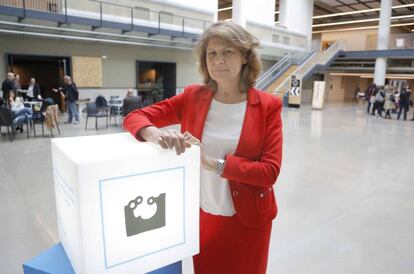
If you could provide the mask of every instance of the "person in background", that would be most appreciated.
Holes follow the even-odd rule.
[[[378,89],[375,94],[374,99],[374,103],[372,111],[372,115],[375,115],[375,111],[382,119],[382,113],[384,105],[385,98],[385,94],[384,87],[382,86],[378,86]]]
[[[391,119],[391,112],[395,109],[396,105],[395,104],[395,99],[392,88],[390,88],[387,84],[385,87],[385,101],[384,105],[385,113],[385,119]]]
[[[6,78],[2,83],[2,85],[3,97],[5,105],[7,106],[9,105],[8,101],[10,96],[10,92],[14,90],[14,75],[12,72],[8,72]]]
[[[143,107],[143,105],[141,97],[135,95],[133,90],[132,89],[128,89],[127,94],[123,101],[123,116],[125,117],[132,111],[136,109],[139,109]]]
[[[367,89],[365,93],[365,98],[367,102],[367,113],[369,114],[371,111],[372,99],[371,101],[372,96],[376,89],[376,85],[375,84],[371,84]]]
[[[357,102],[358,101],[358,97],[360,92],[361,91],[360,86],[358,83],[354,91],[354,93],[353,102]]]
[[[9,100],[10,108],[12,112],[12,118],[15,119],[23,118],[27,115],[33,115],[33,112],[31,108],[27,107],[25,107],[23,101],[22,97],[16,97],[14,93],[15,92],[10,92]],[[23,128],[22,126],[18,126],[17,125],[16,130],[20,130],[20,132],[23,132]]]
[[[75,118],[74,124],[78,124],[79,123],[80,117],[76,102],[79,98],[79,92],[77,88],[75,83],[73,82],[71,77],[65,74],[64,79],[64,86],[59,88],[60,89],[53,89],[53,91],[58,92],[65,96],[65,100],[69,115],[68,120],[68,121],[64,123],[72,123],[73,117]]]
[[[20,78],[19,74],[16,74],[13,81],[14,85],[14,90],[17,91],[21,90],[21,87]]]
[[[382,117],[382,109],[384,102],[385,95],[384,90],[382,86],[377,86],[377,88],[371,97],[373,104],[371,115],[375,115],[376,113],[380,116],[378,117]]]
[[[36,83],[35,78],[32,77],[30,80],[27,95],[27,97],[29,101],[36,100],[42,100],[40,88],[40,86]]]
[[[399,101],[399,110],[397,118],[399,120],[402,113],[403,112],[404,119],[405,121],[407,117],[407,113],[409,110],[409,95],[406,89],[406,87],[403,87],[400,92]]]

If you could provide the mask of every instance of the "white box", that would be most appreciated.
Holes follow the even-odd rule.
[[[312,108],[315,109],[319,110],[323,109],[325,93],[325,81],[314,81],[313,95],[312,104]]]
[[[149,143],[140,143],[128,133],[106,135],[52,139],[52,147],[53,169],[58,220],[59,236],[76,274],[127,274],[146,273],[199,253],[199,190],[200,152],[198,146],[193,146],[177,157],[174,150],[166,150]]]

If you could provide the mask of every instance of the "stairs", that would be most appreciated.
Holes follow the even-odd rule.
[[[296,75],[297,79],[301,79],[302,80],[318,66],[325,66],[329,64],[329,63],[339,52],[344,50],[344,41],[338,40],[325,51],[320,51],[313,54],[305,61],[299,66],[294,69],[290,70],[290,74],[286,74],[286,75],[283,79],[282,78],[277,86],[275,82],[279,80],[278,78],[272,85],[272,87],[274,83],[276,87],[272,88],[274,94],[278,96],[283,96],[290,88],[290,81],[291,75]]]
[[[299,51],[297,52],[292,52],[285,55],[274,65],[268,70],[260,76],[256,83],[256,88],[269,92],[273,93],[276,88],[298,68],[306,59],[315,52],[308,52],[304,51],[304,52]]]
[[[291,65],[287,70],[270,85],[265,91],[271,93],[273,93],[278,86],[288,78],[290,78],[290,77],[295,70],[297,69],[298,65]],[[286,91],[280,91],[275,94],[279,97],[282,98],[285,92]]]

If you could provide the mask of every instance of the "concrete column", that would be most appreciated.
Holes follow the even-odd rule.
[[[387,50],[389,43],[390,29],[392,0],[382,0],[381,3],[380,17],[377,42],[377,50]],[[375,67],[374,80],[375,85],[385,85],[385,78],[387,66],[387,58],[380,57],[376,59]]]
[[[233,0],[233,5],[232,16],[233,22],[245,28],[246,26],[247,9],[246,8],[247,4],[247,0]]]
[[[307,48],[310,49],[312,41],[312,26],[313,6],[314,0],[280,0],[279,4],[279,8],[280,12],[279,15],[279,24],[286,27],[288,31],[299,33],[306,36],[307,40]]]
[[[260,24],[269,26],[274,27],[275,23],[274,21],[275,15],[275,0],[248,0],[246,1],[246,5],[245,7],[247,11],[246,15],[246,19],[249,21],[255,22]]]

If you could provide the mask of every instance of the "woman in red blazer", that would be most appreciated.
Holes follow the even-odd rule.
[[[207,28],[197,45],[200,70],[204,79],[204,85],[193,85],[186,87],[183,93],[148,107],[130,113],[124,120],[124,127],[141,141],[149,141],[157,144],[166,149],[175,149],[178,154],[183,153],[188,146],[200,145],[202,166],[201,172],[200,215],[200,253],[193,258],[195,274],[266,274],[268,253],[272,222],[277,213],[277,208],[273,188],[280,172],[282,157],[282,128],[281,113],[282,105],[280,99],[270,94],[257,90],[253,86],[260,70],[260,60],[256,50],[259,41],[241,27],[231,22],[218,22]],[[181,124],[181,132],[159,129],[172,124]]]

